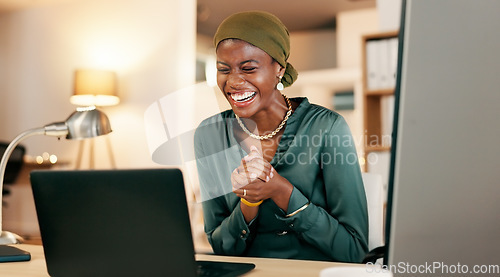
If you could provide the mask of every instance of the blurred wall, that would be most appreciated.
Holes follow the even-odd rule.
[[[110,118],[113,133],[106,137],[100,137],[95,140],[96,168],[110,167],[106,139],[110,139],[117,167],[121,168],[153,166],[146,141],[143,119],[145,109],[156,100],[169,93],[194,82],[196,27],[196,1],[155,0],[86,0],[46,6],[15,12],[0,14],[0,140],[9,141],[24,130],[44,125],[56,121],[64,121],[76,107],[68,103],[72,91],[73,71],[78,68],[91,68],[113,70],[118,73],[120,102],[118,106],[103,108]],[[34,156],[46,152],[57,155],[61,161],[74,165],[80,142],[39,136],[26,139],[23,143],[27,148],[28,154]],[[84,159],[88,159],[88,148],[84,148]],[[83,167],[88,163],[83,159]]]

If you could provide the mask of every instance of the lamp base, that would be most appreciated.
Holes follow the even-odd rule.
[[[18,244],[23,242],[24,241],[23,238],[16,234],[11,232],[6,231],[2,231],[0,235],[0,245],[13,244]]]

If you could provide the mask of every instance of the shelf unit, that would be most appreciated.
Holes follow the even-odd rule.
[[[382,73],[377,71],[387,71],[391,74],[395,74],[395,64],[397,61],[397,41],[396,42],[396,48],[392,47],[391,51],[396,51],[396,53],[380,53],[380,46],[376,46],[378,50],[367,49],[376,45],[371,42],[385,42],[397,40],[398,36],[399,31],[395,30],[394,31],[382,32],[364,35],[362,38],[362,77],[364,105],[363,110],[363,117],[365,134],[364,151],[364,155],[365,161],[363,170],[368,171],[369,159],[368,155],[373,152],[379,152],[390,151],[390,141],[386,137],[392,135],[383,132],[389,127],[383,125],[388,123],[386,118],[384,118],[384,114],[388,112],[387,104],[388,98],[394,95],[394,81],[374,86],[369,78],[373,78],[373,70],[377,75]],[[378,64],[373,68],[374,59]],[[369,56],[370,54],[376,56]]]

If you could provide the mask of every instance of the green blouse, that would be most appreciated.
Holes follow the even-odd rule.
[[[195,152],[201,190],[205,230],[215,254],[263,257],[355,262],[361,262],[368,249],[368,220],[365,194],[353,138],[347,124],[341,115],[318,105],[310,104],[306,98],[294,98],[290,100],[300,103],[288,121],[276,152],[271,164],[279,174],[288,180],[294,186],[287,211],[291,213],[310,203],[305,209],[290,217],[269,198],[260,205],[257,217],[247,226],[240,208],[240,199],[231,191],[230,175],[247,153],[243,150],[233,135],[235,117],[233,111],[229,110],[204,120],[195,132]]]

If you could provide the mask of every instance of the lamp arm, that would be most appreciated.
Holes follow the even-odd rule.
[[[17,136],[8,146],[5,151],[0,162],[0,204],[3,203],[3,184],[5,172],[8,160],[15,148],[21,141],[29,137],[37,135],[54,135],[55,133],[63,135],[64,132],[61,132],[61,125],[57,123],[54,123],[41,128],[36,128],[25,131]],[[2,205],[1,204],[0,209],[0,234],[2,231]],[[67,127],[66,129],[66,135],[67,133]]]

